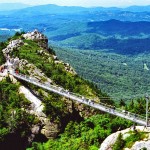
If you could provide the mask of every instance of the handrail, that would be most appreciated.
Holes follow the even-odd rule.
[[[102,111],[118,116],[129,120],[137,123],[142,125],[146,125],[146,121],[145,117],[140,115],[129,112],[125,110],[123,110],[119,108],[113,108],[104,103],[101,102],[99,103],[94,102],[94,100],[89,99],[79,94],[74,93],[64,89],[64,88],[50,84],[42,83],[39,80],[26,75],[16,73],[13,71],[12,71],[9,73],[15,77],[28,82],[45,89],[58,94],[66,97],[79,102],[90,106],[94,108],[96,108]]]

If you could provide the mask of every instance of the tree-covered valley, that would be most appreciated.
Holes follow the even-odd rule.
[[[150,92],[149,85],[150,81],[149,78],[149,69],[150,63],[149,58],[150,58],[149,54],[140,54],[136,56],[130,56],[122,55],[106,52],[106,50],[87,50],[81,51],[83,50],[65,49],[61,49],[55,48],[56,52],[60,59],[62,59],[71,64],[77,71],[81,76],[89,80],[94,82],[98,87],[102,89],[103,92],[109,93],[113,99],[117,100],[122,98],[127,100],[128,101],[133,98],[145,96],[146,94]]]

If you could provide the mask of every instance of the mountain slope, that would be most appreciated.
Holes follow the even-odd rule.
[[[56,138],[60,133],[64,132],[67,125],[71,122],[80,122],[86,118],[99,113],[98,111],[88,107],[82,104],[78,104],[77,102],[73,102],[65,98],[32,85],[23,81],[14,79],[11,75],[6,78],[7,74],[4,67],[8,62],[5,65],[1,66],[2,71],[0,74],[2,77],[0,84],[1,88],[0,89],[0,94],[1,98],[0,107],[3,112],[0,125],[1,127],[1,132],[0,132],[2,139],[0,139],[0,148],[6,149],[10,146],[5,143],[9,143],[12,138],[16,141],[18,137],[20,143],[24,142],[24,144],[19,145],[19,149],[25,149],[25,147],[29,146],[30,142],[37,141],[41,142],[46,140],[46,138]],[[36,31],[22,36],[18,33],[3,45],[1,42],[1,50],[3,51],[5,58],[9,58],[9,62],[14,63],[13,67],[18,70],[25,75],[29,75],[36,80],[47,84],[51,84],[58,85],[73,92],[78,93],[90,98],[94,98],[96,102],[100,101],[100,97],[106,96],[92,84],[84,80],[77,75],[69,64],[64,63],[58,59],[54,54],[53,50],[47,48],[47,39],[42,35]],[[0,56],[1,63],[4,63],[4,59]],[[8,122],[12,120],[11,113],[15,122]],[[12,146],[15,150],[15,146],[12,142]],[[27,39],[30,37],[35,37],[32,39]],[[39,36],[43,37],[38,40],[38,38]],[[107,102],[113,103],[111,100]],[[36,103],[40,103],[37,106]],[[7,117],[8,114],[11,117]],[[3,117],[6,119],[2,119]]]
[[[97,102],[101,102],[106,103],[114,107],[115,105],[113,101],[108,96],[97,89],[97,87],[77,75],[76,73],[70,65],[59,60],[52,48],[48,48],[48,39],[36,30],[28,34],[21,33],[17,33],[5,43],[1,43],[0,48],[8,62],[6,64],[5,60],[1,54],[0,59],[4,65],[1,66],[0,79],[0,99],[1,97],[0,106],[1,113],[0,126],[0,149],[9,149],[11,140],[11,148],[16,149],[23,150],[30,146],[29,150],[38,149],[56,149],[67,150],[74,149],[72,150],[81,149],[98,149],[103,140],[111,133],[124,128],[131,126],[131,122],[112,116],[91,108],[80,103],[74,102],[68,99],[48,91],[42,89],[29,83],[15,78],[7,73],[6,66],[12,67],[18,72],[28,76],[32,79],[48,85],[52,84],[61,87],[65,89],[95,100]],[[131,112],[135,112],[138,114],[145,114],[144,108],[145,108],[145,99],[138,99],[135,103],[133,102],[126,106],[122,99],[120,106],[124,109],[131,110]],[[16,145],[16,141],[19,141],[20,145]]]
[[[113,97],[115,99],[120,99],[122,98],[128,100],[128,102],[133,98],[138,97],[142,97],[146,94],[144,93],[149,93],[150,89],[149,90],[150,78],[149,69],[143,68],[145,63],[149,68],[150,64],[149,57],[150,59],[150,54],[146,53],[132,56],[128,56],[124,55],[116,54],[110,51],[105,50],[84,50],[64,48],[63,49],[57,48],[55,48],[56,53],[61,60],[62,58],[65,62],[69,62],[76,70],[79,75],[93,82],[103,91],[107,93]]]

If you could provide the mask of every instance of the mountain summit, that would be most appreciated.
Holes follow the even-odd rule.
[[[6,143],[13,138],[15,142],[18,138],[15,138],[16,133],[20,141],[25,143],[18,146],[24,148],[25,147],[32,142],[38,138],[43,137],[42,139],[56,138],[61,132],[63,132],[67,124],[71,121],[79,121],[84,120],[83,119],[98,113],[93,109],[88,107],[81,103],[73,102],[66,98],[53,93],[42,89],[23,81],[13,77],[10,72],[14,70],[16,74],[24,74],[21,76],[29,77],[28,80],[40,83],[44,85],[51,85],[56,87],[60,86],[60,90],[65,89],[68,91],[83,95],[83,96],[94,99],[98,103],[100,100],[99,96],[104,96],[99,90],[95,91],[96,88],[91,84],[79,77],[74,70],[70,65],[64,62],[59,60],[52,49],[48,47],[48,39],[42,34],[36,30],[25,34],[16,33],[14,37],[10,38],[7,42],[1,44],[1,49],[3,53],[4,57],[1,59],[3,63],[0,68],[1,73],[0,74],[0,86],[8,85],[2,89],[8,88],[7,89],[6,91],[1,90],[1,101],[0,106],[3,106],[8,97],[8,102],[4,109],[2,116],[6,116],[6,112],[11,115],[3,120],[5,123],[9,120],[15,120],[10,126],[10,123],[2,124],[2,129],[7,131],[3,137],[5,142],[0,143],[0,147],[8,148]],[[12,92],[12,88],[8,89],[12,86],[14,90]],[[6,110],[12,110],[8,113]],[[12,147],[16,148],[15,147],[12,142]],[[4,139],[6,135],[8,138]],[[26,118],[22,117],[26,115]],[[18,126],[14,126],[15,123]],[[9,71],[7,74],[7,69]],[[7,91],[7,96],[5,95]],[[16,91],[17,93],[15,97]],[[19,120],[17,119],[19,116]]]

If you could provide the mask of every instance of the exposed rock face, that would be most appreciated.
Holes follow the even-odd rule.
[[[26,39],[32,40],[37,42],[39,46],[45,49],[48,49],[48,41],[47,37],[42,34],[36,30],[32,31],[34,32],[30,32],[26,34],[21,35]]]
[[[34,134],[36,134],[41,131],[41,133],[45,135],[48,138],[54,138],[57,136],[61,129],[61,124],[57,122],[53,122],[49,119],[47,117],[43,112],[44,105],[40,99],[32,93],[33,91],[29,90],[25,87],[21,86],[19,90],[20,94],[24,94],[27,99],[31,102],[31,108],[29,108],[28,112],[37,116],[41,123],[42,129],[37,126],[33,127],[32,132],[33,130],[31,137],[29,137],[29,141],[30,141],[34,138]],[[10,55],[13,50],[19,50],[19,46],[20,47],[27,44],[21,40],[15,40],[10,42],[8,46],[3,50],[4,55],[6,58],[7,62],[11,68],[15,69],[18,68],[22,71],[26,71],[25,74],[29,74],[30,77],[41,82],[48,84],[54,84],[51,79],[47,78],[45,74],[33,64],[29,63],[27,60],[23,59],[15,58],[11,58]],[[35,31],[22,35],[25,39],[29,39],[37,42],[41,47],[37,52],[38,53],[42,56],[48,56],[45,58],[48,58],[49,62],[51,61],[57,64],[57,63],[61,63],[64,67],[65,70],[75,75],[76,73],[72,67],[68,63],[64,63],[63,61],[58,60],[57,56],[50,54],[44,50],[48,49],[48,41],[46,37],[42,34],[35,30]],[[82,104],[77,103],[79,102],[74,102],[68,99],[64,98],[63,99],[65,102],[65,106],[67,107],[66,116],[75,113],[73,112],[77,112],[80,117],[88,117],[91,113],[91,115],[94,114],[92,109],[89,108],[91,107],[86,107]],[[15,84],[19,81],[10,75],[10,77],[13,83]],[[38,90],[33,92],[38,95],[39,96],[40,95],[38,91]],[[44,92],[44,96],[48,96],[48,93]],[[1,81],[1,76],[0,79]]]
[[[21,93],[24,94],[27,99],[31,102],[31,106],[29,110],[26,110],[31,114],[33,114],[38,117],[42,124],[39,126],[39,125],[33,127],[31,130],[32,133],[28,140],[31,141],[34,139],[36,133],[37,134],[40,132],[46,136],[48,138],[55,138],[58,134],[58,132],[60,132],[58,124],[51,122],[43,112],[44,105],[42,103],[37,97],[32,94],[30,90],[23,86],[21,86],[19,90],[20,95]],[[27,60],[23,59],[19,60],[19,58],[11,58],[10,55],[13,50],[19,50],[20,47],[25,44],[22,40],[18,39],[19,40],[14,40],[9,42],[8,46],[4,49],[3,48],[3,53],[7,61],[5,66],[9,66],[11,68],[15,69],[19,67],[19,69],[23,70],[27,70],[30,75],[30,77],[32,77],[48,84],[52,83],[51,79],[47,78],[42,71],[32,64],[29,64]],[[45,36],[41,34],[37,31],[36,31],[29,33],[25,34],[25,38],[28,39],[30,39],[38,42],[38,44],[42,47],[42,50],[41,50],[45,55],[45,51],[43,49],[47,49],[48,47],[48,41]],[[0,80],[1,80],[8,75],[7,73],[7,69],[5,69],[3,73],[0,73]],[[11,75],[9,75],[10,78],[13,83],[16,84],[17,82],[17,80]],[[40,129],[41,127],[39,127],[42,126],[42,130]]]
[[[13,51],[15,49],[20,49],[18,48],[24,44],[22,40],[18,39],[17,40],[13,40],[9,42],[9,44],[6,48],[2,50],[5,57],[7,57],[7,55]]]
[[[135,142],[135,143],[131,149],[132,150],[140,150],[144,148],[146,148],[146,150],[150,150],[150,139],[149,141],[145,141]]]
[[[19,93],[20,93],[24,94],[27,99],[31,102],[31,110],[28,110],[29,113],[32,114],[36,115],[41,122],[42,124],[42,128],[41,133],[45,135],[48,138],[55,138],[58,134],[60,132],[58,123],[51,122],[43,112],[44,105],[42,103],[40,99],[39,99],[34,95],[30,92],[30,90],[23,86],[22,85],[19,89]],[[32,140],[35,131],[36,134],[40,131],[38,127],[40,126],[34,126],[36,127],[32,128],[32,134],[33,134],[30,138],[29,140]]]
[[[150,127],[146,128],[143,126],[136,126],[136,130],[139,132],[145,132],[147,134],[146,138],[141,141],[136,141],[131,148],[125,148],[125,150],[140,150],[144,148],[147,148],[147,150],[150,150]],[[105,139],[101,145],[100,149],[98,150],[112,150],[112,147],[116,141],[117,138],[120,133],[123,135],[123,139],[124,139],[129,136],[129,131],[133,131],[133,130],[129,128],[121,131],[119,131],[110,135]]]
[[[19,58],[18,57],[14,58],[12,57],[11,59],[10,55],[13,50],[19,50],[19,49],[23,44],[24,46],[24,42],[22,40],[18,39],[17,40],[13,40],[9,42],[8,46],[4,49],[2,51],[7,61],[5,64],[7,67],[9,64],[9,68],[10,66],[14,69],[16,69],[18,66],[19,62]],[[10,65],[13,64],[13,66]]]
[[[28,62],[28,61],[24,59],[21,59],[19,62],[19,63],[18,67],[22,70],[27,70],[30,75],[30,77],[32,77],[38,80],[39,81],[43,82],[47,84],[53,83],[52,82],[52,80],[46,77],[47,76],[43,73],[41,73],[43,72],[34,65],[29,63]]]
[[[38,125],[33,125],[31,129],[31,134],[29,138],[28,136],[28,142],[31,143],[34,139],[36,134],[37,135],[38,134],[40,130],[40,126]]]
[[[42,128],[41,133],[45,135],[47,138],[53,138],[57,137],[58,133],[59,131],[60,133],[60,128],[58,124],[59,123],[50,122],[48,118],[47,120],[45,117],[44,121],[46,125]]]

